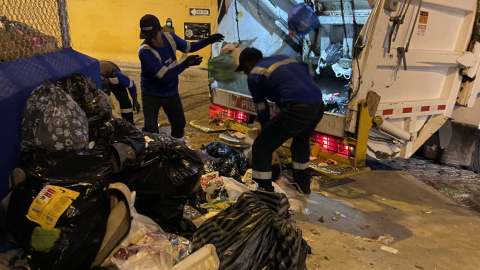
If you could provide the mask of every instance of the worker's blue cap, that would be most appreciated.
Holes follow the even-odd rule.
[[[159,21],[157,17],[153,15],[149,14],[147,14],[142,17],[140,21],[140,26],[141,30],[140,35],[140,39],[155,38],[158,33],[160,30],[161,26]]]

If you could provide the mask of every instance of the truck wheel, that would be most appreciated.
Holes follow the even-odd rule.
[[[475,150],[472,155],[472,159],[471,166],[466,166],[465,168],[476,173],[480,173],[480,145],[479,136],[477,133],[477,138],[476,143]]]

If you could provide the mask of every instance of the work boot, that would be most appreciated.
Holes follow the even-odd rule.
[[[259,187],[264,189],[264,191],[270,192],[274,192],[274,188],[272,184],[272,181],[268,180],[254,180],[258,183]]]
[[[306,179],[309,181],[296,181],[297,185],[294,185],[301,189],[301,192],[306,195],[311,194],[310,183],[309,179]]]

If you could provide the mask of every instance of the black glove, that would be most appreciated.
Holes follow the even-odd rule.
[[[137,96],[133,97],[132,96],[133,102],[133,109],[134,113],[136,111],[138,114],[140,111],[140,105],[137,100]]]
[[[197,66],[201,64],[203,59],[203,57],[201,57],[198,55],[189,55],[184,62],[187,67],[187,68],[191,66]]]
[[[206,39],[206,43],[209,44],[209,45],[214,43],[223,41],[225,37],[221,34],[217,34],[219,33],[215,34],[214,34],[207,38]]]

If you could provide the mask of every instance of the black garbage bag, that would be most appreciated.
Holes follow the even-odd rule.
[[[103,93],[92,79],[84,74],[75,73],[61,78],[55,84],[71,95],[84,111],[86,114],[90,128],[94,128],[99,124],[104,122],[110,119],[111,109]]]
[[[115,175],[115,180],[126,184],[132,191],[136,191],[137,197],[135,205],[138,212],[151,218],[157,222],[161,226],[165,224],[175,227],[180,226],[180,222],[183,216],[183,208],[190,197],[195,196],[200,186],[200,179],[203,174],[203,164],[196,152],[179,143],[172,141],[167,141],[149,145],[147,153],[141,165],[130,168]]]
[[[266,192],[246,192],[239,197],[236,203],[224,211],[204,222],[192,237],[192,247],[194,252],[207,244],[213,244],[216,248],[220,261],[220,270],[259,270],[270,264],[271,269],[286,270],[304,270],[306,257],[309,247],[302,238],[302,232],[289,218],[289,205],[287,197],[283,194],[278,194]]]
[[[22,113],[21,148],[22,152],[29,152],[38,149],[44,149],[50,152],[73,149],[83,149],[88,142],[88,123],[84,112],[71,96],[59,88],[46,81],[42,85],[34,90],[31,94]]]
[[[127,145],[131,147],[134,151],[137,156],[144,153],[146,142],[144,135],[135,125],[122,118],[117,118],[104,123],[96,130],[95,137],[98,140],[102,140],[109,144],[118,143],[122,143]]]
[[[340,43],[335,43],[337,44],[332,44],[325,49],[326,57],[325,59],[324,59],[327,65],[332,65],[339,62],[338,61],[343,57],[343,45]]]
[[[117,174],[115,179],[126,184],[130,189],[137,192],[137,194],[151,194],[176,196],[193,194],[199,187],[199,181],[202,174],[203,176],[203,164],[196,152],[174,141],[156,145],[149,147],[143,163],[138,166]]]
[[[100,249],[107,227],[108,218],[110,213],[110,196],[104,191],[109,185],[108,181],[102,180],[81,183],[67,184],[54,183],[53,185],[60,186],[80,193],[79,197],[75,199],[65,212],[61,215],[54,228],[60,230],[59,237],[49,251],[37,251],[32,246],[32,232],[41,225],[29,220],[26,216],[33,201],[40,191],[44,188],[44,184],[52,184],[34,180],[28,180],[21,183],[14,188],[11,196],[7,218],[7,228],[14,239],[30,257],[30,263],[39,269],[64,270],[64,269],[81,270],[90,268]]]
[[[205,173],[209,173],[213,172],[218,171],[220,176],[222,176],[234,178],[238,178],[241,176],[238,167],[237,163],[232,160],[227,158],[225,158],[217,159],[219,158],[211,160],[206,161],[204,167]]]
[[[95,141],[94,149],[101,152],[110,151],[114,154],[116,161],[120,168],[120,170],[124,170],[125,167],[134,165],[142,159],[145,152],[146,141],[144,136],[140,130],[136,128],[137,127],[124,119],[118,118],[100,124],[90,133]]]
[[[45,181],[66,182],[70,183],[97,180],[105,179],[106,180],[111,180],[113,173],[113,165],[110,160],[111,156],[109,152],[102,152],[94,150],[89,150],[84,149],[80,150],[59,151],[52,153],[40,150],[22,155],[22,167],[29,177]]]
[[[214,167],[218,170],[222,170],[224,174],[220,173],[221,176],[224,176],[236,178],[240,177],[244,175],[248,169],[248,160],[244,157],[237,151],[231,147],[223,143],[215,142],[211,143],[204,148],[204,152],[209,155],[215,158],[219,158],[221,159],[213,162],[211,161],[206,163],[206,171],[212,163],[215,163]],[[233,174],[233,170],[236,170],[235,174]],[[235,169],[231,167],[236,167]]]

